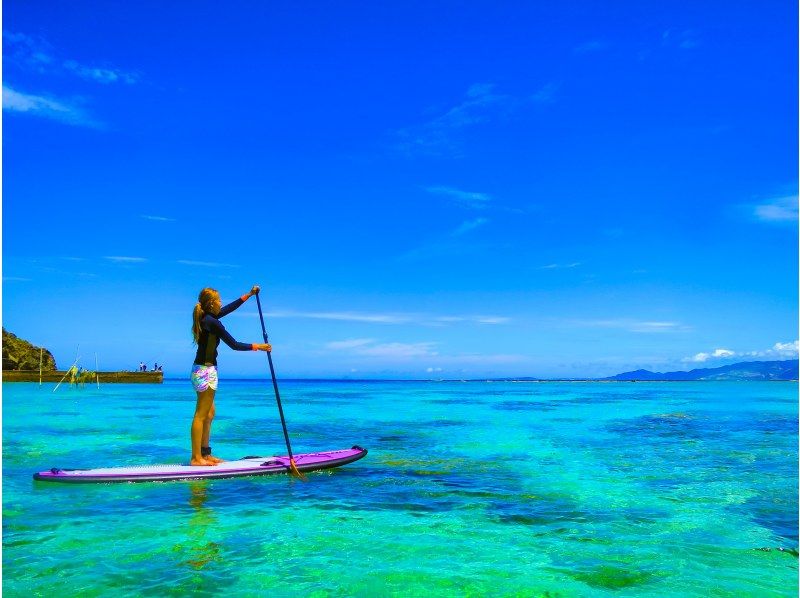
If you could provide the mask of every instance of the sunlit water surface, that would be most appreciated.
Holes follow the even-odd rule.
[[[167,381],[162,385],[108,385],[79,389],[33,384],[3,384],[3,590],[10,596],[169,596],[173,595],[278,596],[506,596],[797,596],[798,498],[798,408],[796,383],[688,383],[284,382],[280,385],[294,451],[299,453],[361,445],[371,451],[365,459],[334,471],[310,474],[308,484],[283,476],[192,482],[67,485],[32,481],[32,473],[43,469],[186,462],[194,393],[186,381]],[[224,458],[286,453],[270,382],[222,380],[212,441],[215,454]]]

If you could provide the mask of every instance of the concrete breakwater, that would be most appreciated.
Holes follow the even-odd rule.
[[[138,383],[161,384],[163,380],[163,371],[149,371],[145,372],[133,371],[112,371],[104,372],[97,372],[100,383]],[[39,382],[40,374],[38,370],[4,370],[2,372],[2,382]],[[67,371],[51,370],[40,373],[42,382],[58,382],[64,379],[64,384],[69,384],[69,377]],[[84,383],[93,385],[98,380],[93,376]]]

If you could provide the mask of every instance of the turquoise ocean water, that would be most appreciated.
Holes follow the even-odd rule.
[[[193,482],[87,485],[50,484],[31,480],[33,472],[52,467],[92,467],[186,461],[194,394],[187,381],[168,381],[161,385],[108,385],[78,389],[32,384],[3,384],[3,591],[9,596],[381,596],[797,596],[798,562],[798,388],[796,383],[687,383],[283,382],[281,388],[294,450],[299,453],[361,445],[371,451],[365,459],[337,470],[310,474],[308,484],[284,476]],[[225,458],[286,453],[269,381],[221,381],[212,444],[216,455]]]

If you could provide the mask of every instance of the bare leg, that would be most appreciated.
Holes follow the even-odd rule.
[[[215,414],[215,404],[212,402],[211,408],[208,416],[204,423],[201,447],[210,447],[210,435],[211,427]],[[211,455],[207,455],[203,458],[213,464],[221,463],[223,460]]]
[[[203,428],[201,440],[201,446],[205,447],[209,446],[210,440],[210,435],[211,425],[213,421],[215,414],[215,405],[212,397],[212,402],[207,416],[203,423]]]
[[[203,439],[204,430],[208,429],[210,432],[210,423],[209,416],[212,409],[215,394],[215,390],[209,389],[197,393],[197,400],[196,409],[191,427],[191,441],[192,455],[190,465],[217,465],[202,457],[201,450],[201,442]]]

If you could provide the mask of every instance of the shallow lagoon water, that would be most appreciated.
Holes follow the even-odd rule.
[[[167,381],[162,385],[105,385],[80,389],[31,384],[3,384],[3,591],[9,595],[164,596],[194,595],[259,596],[491,595],[496,596],[797,596],[798,565],[798,388],[796,383],[697,383],[281,382],[281,392],[295,453],[363,445],[371,451],[365,459],[337,470],[310,474],[308,484],[284,476],[164,483],[73,485],[34,482],[32,473],[52,467],[93,467],[186,461],[194,394],[186,381]],[[286,453],[270,381],[221,381],[211,446],[223,458]]]

